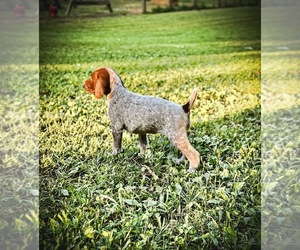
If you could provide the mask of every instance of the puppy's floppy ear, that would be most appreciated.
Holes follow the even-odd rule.
[[[95,97],[99,99],[101,99],[103,95],[107,95],[111,92],[110,83],[110,77],[109,73],[106,68],[101,68],[93,73],[92,78],[93,81],[95,85]]]

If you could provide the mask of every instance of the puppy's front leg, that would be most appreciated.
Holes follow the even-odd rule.
[[[121,132],[112,132],[113,138],[113,155],[116,155],[121,152],[122,136],[123,133]]]
[[[142,154],[146,152],[147,150],[148,149],[149,149],[148,139],[146,134],[139,134],[139,139],[140,149],[140,153]]]

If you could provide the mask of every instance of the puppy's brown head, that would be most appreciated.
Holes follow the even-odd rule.
[[[100,68],[92,73],[90,79],[86,80],[84,86],[83,86],[85,90],[92,94],[94,94],[96,98],[100,99],[104,96],[102,95],[107,95],[111,93],[110,76],[110,75],[107,69],[105,68]]]

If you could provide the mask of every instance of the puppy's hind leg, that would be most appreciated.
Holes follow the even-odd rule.
[[[198,167],[200,163],[200,155],[198,151],[193,147],[192,146],[189,142],[186,134],[185,134],[183,135],[182,135],[177,138],[173,139],[173,142],[175,146],[179,149],[188,160],[189,162],[189,167],[188,172],[195,172],[195,171]]]

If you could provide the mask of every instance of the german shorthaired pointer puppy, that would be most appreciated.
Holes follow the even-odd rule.
[[[118,154],[121,150],[121,142],[123,129],[139,135],[140,147],[142,154],[148,147],[147,133],[160,133],[166,136],[183,154],[189,161],[189,172],[194,172],[197,168],[200,162],[200,157],[198,152],[191,145],[188,140],[187,133],[187,129],[190,123],[189,119],[190,111],[197,95],[197,88],[194,89],[188,102],[183,106],[158,97],[145,96],[131,92],[125,88],[121,79],[113,69],[109,68],[100,68],[93,72],[89,80],[85,80],[84,89],[90,93],[94,94],[96,98],[100,99],[105,94],[108,100],[108,113],[111,121],[113,140],[113,154]]]

